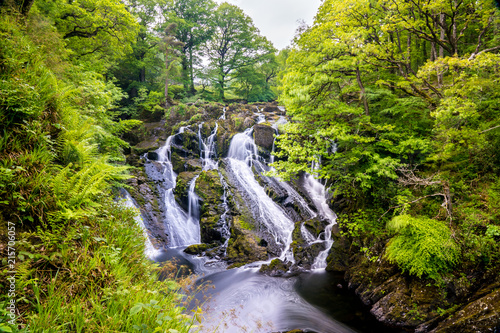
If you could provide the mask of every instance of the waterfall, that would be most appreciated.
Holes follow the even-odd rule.
[[[330,222],[325,229],[324,234],[324,242],[325,250],[321,251],[316,258],[312,266],[312,269],[321,269],[327,266],[326,260],[330,249],[333,244],[332,235],[332,229],[336,222],[337,215],[329,208],[327,201],[327,192],[324,185],[311,175],[307,174],[305,177],[304,187],[308,193],[318,211],[319,215]],[[316,242],[320,241],[319,237]]]
[[[226,107],[223,107],[223,113],[219,119],[222,120],[226,120]]]
[[[224,191],[222,199],[223,199],[223,204],[224,211],[220,218],[220,220],[222,223],[221,233],[222,237],[226,239],[223,245],[224,251],[224,255],[227,255],[227,248],[231,234],[230,231],[230,227],[227,222],[227,217],[230,211],[230,208],[227,199],[227,190],[228,186],[224,179],[224,178],[221,173],[220,175],[220,179],[222,186],[223,184]]]
[[[145,238],[145,255],[151,259],[155,257],[158,251],[153,245],[149,237],[144,221],[138,208],[130,195],[127,190],[121,190],[124,195],[122,202],[125,206],[129,208],[133,208],[137,213],[134,219],[136,223],[142,230],[143,234]]]
[[[257,121],[257,123],[262,123],[266,121],[265,115],[261,112],[263,112],[263,109],[261,109],[260,112],[257,112],[254,114],[258,116]]]
[[[162,172],[163,178],[160,186],[163,188],[164,192],[165,214],[165,220],[166,228],[170,237],[170,247],[186,246],[199,243],[200,241],[199,223],[190,222],[190,217],[185,213],[176,201],[173,191],[176,185],[176,178],[177,176],[173,170],[171,160],[171,147],[172,141],[175,135],[168,138],[164,146],[158,149],[157,151],[159,158],[158,163],[160,163],[162,167]],[[183,128],[181,128],[179,133],[183,133]]]
[[[265,192],[265,191],[256,180],[251,167],[254,163],[260,163],[257,159],[257,148],[251,136],[252,128],[242,133],[236,134],[233,138],[230,145],[228,156],[228,165],[236,179],[239,189],[244,192],[245,199],[248,200],[248,206],[252,208],[252,213],[256,221],[264,225],[274,238],[275,242],[283,249],[279,259],[294,262],[293,255],[290,250],[290,245],[292,241],[292,234],[294,227],[294,223],[288,218],[284,212]]]
[[[199,176],[195,176],[191,181],[189,188],[188,195],[188,219],[187,223],[188,229],[192,234],[192,240],[190,244],[184,244],[186,245],[197,244],[201,243],[200,228],[200,211],[199,196],[195,192],[196,181]]]
[[[203,140],[201,133],[201,129],[203,125],[203,123],[199,125],[199,129],[198,133],[200,149],[200,156],[202,160],[203,170],[217,169],[218,166],[216,161],[212,158],[216,156],[216,139],[218,128],[218,122],[215,123],[215,128],[207,139]]]

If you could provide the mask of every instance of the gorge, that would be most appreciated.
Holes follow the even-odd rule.
[[[306,173],[292,182],[284,182],[267,174],[273,169],[269,165],[273,160],[274,136],[279,134],[279,124],[285,124],[284,109],[275,105],[253,105],[245,107],[236,106],[216,108],[212,114],[204,114],[203,121],[174,126],[172,133],[159,148],[136,150],[133,163],[141,166],[138,177],[133,182],[131,192],[142,212],[149,234],[157,249],[154,255],[149,249],[146,254],[156,261],[176,259],[199,277],[197,284],[208,283],[216,288],[207,292],[210,299],[204,305],[203,332],[214,332],[223,327],[226,332],[246,331],[265,332],[298,329],[317,332],[353,332],[369,322],[368,318],[362,319],[362,324],[355,322],[366,315],[354,297],[342,289],[342,280],[337,276],[325,273],[329,251],[333,243],[332,230],[336,224],[336,216],[329,206],[330,196],[323,183]],[[312,295],[320,295],[333,287],[341,303],[321,307],[308,302],[302,294],[307,290]],[[327,308],[343,313],[347,302],[353,314],[329,315]],[[341,323],[335,316],[342,318],[347,324]],[[165,135],[158,129],[159,138]]]

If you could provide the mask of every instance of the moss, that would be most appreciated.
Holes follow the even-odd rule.
[[[184,251],[185,253],[194,255],[199,254],[200,254],[205,251],[211,247],[209,244],[194,244],[196,245],[191,245],[187,247]]]

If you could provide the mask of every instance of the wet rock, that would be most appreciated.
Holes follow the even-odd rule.
[[[188,211],[189,204],[188,199],[189,186],[194,177],[200,173],[194,172],[182,172],[177,176],[176,185],[174,192],[175,198],[179,205],[186,211]]]
[[[184,250],[185,253],[193,255],[197,255],[201,254],[207,250],[211,247],[209,244],[194,244],[196,245],[191,245],[189,246],[185,249]]]
[[[497,289],[472,302],[443,321],[434,329],[430,332],[441,333],[464,332],[497,332],[500,325],[500,289]]]
[[[255,144],[269,151],[271,151],[273,146],[274,140],[275,129],[270,126],[271,125],[263,124],[256,124],[254,127],[254,136]]]
[[[268,258],[267,249],[259,245],[260,239],[250,230],[246,230],[251,226],[248,222],[241,220],[241,216],[234,216],[231,231],[231,237],[228,243],[227,252],[227,259],[233,263],[231,267],[241,266],[248,263],[256,261],[265,260]]]
[[[202,170],[202,162],[198,159],[190,159],[186,161],[184,165],[185,171],[192,172],[198,172]]]
[[[147,154],[147,158],[150,160],[155,161],[159,160],[159,156],[157,152],[155,152],[149,151]]]
[[[185,167],[185,163],[186,159],[180,156],[178,152],[174,150],[174,151],[171,152],[171,162],[173,171],[177,174],[179,174],[185,171],[187,171]]]
[[[306,222],[300,221],[295,223],[295,227],[292,236],[293,241],[291,245],[291,248],[293,252],[295,261],[295,266],[299,267],[303,269],[310,269],[314,262],[316,257],[321,251],[325,250],[323,243],[312,243],[311,245],[309,240],[305,239],[302,233],[302,225]]]
[[[273,277],[282,276],[286,274],[289,270],[291,266],[291,263],[285,263],[283,262],[279,259],[273,259],[269,265],[266,264],[262,265],[259,271],[260,272]]]
[[[141,155],[147,152],[155,150],[161,147],[160,146],[158,139],[154,139],[147,140],[140,142],[131,149],[134,154]]]
[[[159,193],[155,185],[146,175],[142,169],[134,169],[132,172],[135,177],[128,180],[127,183],[130,187],[129,192],[132,197],[137,203],[149,234],[152,242],[157,247],[162,247],[166,244],[168,244],[168,237],[165,230],[160,202],[158,202]]]
[[[183,133],[176,134],[173,140],[173,144],[184,150],[182,151],[195,155],[199,155],[199,140],[198,133],[194,131],[189,128],[185,128]]]
[[[222,235],[220,230],[222,226],[221,216],[224,212],[224,207],[222,207],[224,190],[217,170],[201,171],[196,183],[195,190],[201,201],[200,216],[200,224],[201,238],[203,243],[218,242],[222,241]]]
[[[264,106],[264,110],[262,111],[267,112],[276,112],[280,113],[281,112],[278,107],[277,104],[266,104],[268,105]]]
[[[341,237],[336,233],[332,232],[333,243],[327,259],[327,265],[326,270],[332,272],[344,272],[348,269],[349,265],[349,243],[345,239]]]

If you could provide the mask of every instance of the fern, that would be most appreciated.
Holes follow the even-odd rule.
[[[73,219],[86,214],[86,210],[99,207],[100,205],[96,199],[101,195],[106,194],[110,187],[109,182],[113,181],[126,179],[129,177],[126,173],[127,167],[118,167],[105,162],[107,158],[103,157],[82,168],[78,171],[72,170],[73,164],[70,164],[61,170],[52,180],[52,185],[58,206],[62,209],[58,216],[69,219]]]
[[[394,217],[387,225],[387,228],[397,234],[389,241],[386,251],[386,256],[390,262],[397,263],[401,269],[419,277],[425,276],[439,281],[442,273],[450,270],[459,260],[459,250],[457,245],[451,237],[451,232],[445,222],[422,217],[413,217],[409,215],[402,215]]]

